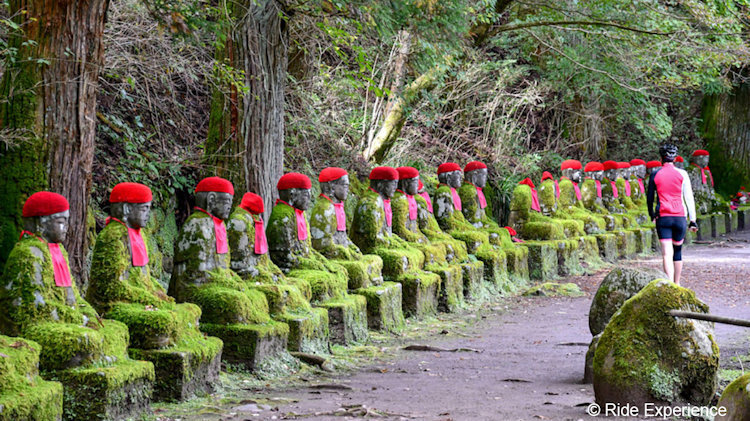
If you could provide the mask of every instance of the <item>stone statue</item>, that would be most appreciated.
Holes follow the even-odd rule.
[[[620,192],[616,184],[617,179],[619,175],[619,166],[617,162],[613,161],[606,161],[603,163],[604,169],[604,178],[602,181],[602,199],[605,206],[610,213],[615,214],[623,214],[627,211],[620,201],[620,196],[625,194],[624,192]]]
[[[685,162],[683,157],[681,156],[677,156],[674,162],[675,167],[682,169],[685,169]]]
[[[646,178],[650,178],[651,175],[655,169],[661,167],[662,165],[661,161],[653,160],[652,161],[648,161],[646,164]]]
[[[348,283],[349,289],[368,298],[367,317],[369,327],[374,330],[395,331],[403,327],[404,321],[401,303],[402,297],[401,285],[393,282],[384,282],[382,274],[383,260],[375,254],[363,254],[359,248],[349,237],[345,202],[349,195],[349,175],[345,169],[334,167],[329,167],[320,172],[318,180],[322,192],[316,200],[310,215],[312,244],[315,249],[326,257],[346,268],[348,275]]]
[[[438,275],[424,271],[425,257],[422,252],[400,237],[393,233],[394,216],[391,201],[398,187],[399,175],[395,168],[388,167],[376,167],[369,173],[370,188],[360,196],[356,206],[352,226],[352,239],[363,252],[379,255],[384,262],[383,273],[386,279],[400,283],[403,289],[403,311],[405,315],[419,317],[437,312],[440,279]]]
[[[331,341],[343,344],[362,341],[367,338],[367,315],[366,300],[363,296],[347,294],[348,282],[348,273],[345,267],[328,259],[312,247],[310,230],[305,213],[311,206],[311,180],[301,173],[287,173],[279,179],[277,186],[279,197],[269,219],[267,233],[271,259],[290,277],[307,281],[311,287],[313,304],[328,309]]]
[[[93,252],[90,281],[86,299],[105,317],[121,321],[129,327],[131,354],[154,363],[156,372],[155,397],[160,400],[182,400],[192,397],[195,392],[211,392],[218,377],[222,344],[220,339],[205,336],[197,329],[202,310],[194,304],[175,304],[173,298],[168,296],[157,280],[151,276],[148,265],[149,257],[147,234],[144,230],[149,220],[152,197],[151,191],[146,185],[135,183],[120,183],[113,188],[110,197],[110,216],[105,227],[98,235]]]
[[[227,233],[231,255],[231,269],[245,281],[264,294],[268,303],[272,319],[288,324],[290,328],[287,347],[291,351],[317,353],[328,352],[328,315],[325,309],[311,307],[310,302],[312,295],[309,282],[285,276],[281,269],[272,262],[270,258],[263,217],[265,207],[263,199],[255,193],[245,193],[240,204],[230,215],[227,225]]]
[[[459,309],[463,300],[463,276],[462,269],[456,260],[456,252],[453,248],[453,243],[434,243],[420,230],[418,219],[419,207],[416,197],[419,181],[419,171],[412,167],[399,167],[397,170],[399,175],[398,188],[391,201],[393,218],[392,225],[392,232],[408,242],[409,245],[421,251],[425,257],[425,270],[438,274],[441,278],[442,284],[440,292],[440,308],[445,311],[455,311]]]
[[[690,178],[694,193],[696,205],[697,214],[704,214],[717,212],[728,211],[728,204],[716,195],[714,188],[714,179],[711,171],[709,167],[710,156],[708,151],[704,150],[697,150],[692,153],[690,166],[686,170]]]
[[[37,192],[29,197],[23,207],[24,230],[19,241],[12,250],[6,263],[4,277],[6,284],[0,290],[0,330],[4,334],[23,337],[41,344],[40,368],[60,380],[66,389],[65,413],[83,419],[109,418],[115,415],[136,416],[148,407],[151,398],[154,367],[150,362],[130,360],[128,356],[128,327],[121,322],[101,319],[92,306],[81,297],[70,272],[67,254],[61,244],[67,236],[69,212],[69,204],[63,196],[49,192]]]
[[[583,188],[582,177],[583,166],[580,161],[570,159],[564,161],[561,165],[561,170],[562,176],[559,182],[560,196],[559,194],[556,216],[565,219],[581,220],[584,224],[584,231],[588,234],[596,234],[600,233],[606,229],[605,218],[601,215],[597,215],[590,211],[584,206],[582,188]]]
[[[175,247],[175,265],[170,284],[169,293],[179,302],[193,302],[202,309],[201,331],[220,338],[224,341],[223,360],[241,364],[253,370],[266,358],[279,355],[287,345],[288,325],[270,320],[268,303],[263,293],[246,282],[230,269],[231,259],[225,223],[230,214],[234,192],[231,182],[219,177],[209,177],[200,181],[195,190],[195,208],[180,230]]]
[[[644,180],[647,174],[646,162],[641,159],[632,159],[630,162],[632,173],[630,180],[633,193],[632,196],[633,201],[640,207],[644,206],[646,193],[645,188],[646,183]]]

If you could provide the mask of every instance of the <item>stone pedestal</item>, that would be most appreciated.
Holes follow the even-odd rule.
[[[381,285],[358,289],[354,292],[366,298],[367,304],[367,320],[369,328],[373,330],[391,332],[396,332],[403,328],[405,322],[402,307],[402,284],[394,282],[385,282]]]
[[[261,364],[265,359],[275,357],[286,352],[289,328],[286,324],[274,321],[263,324],[220,324],[202,323],[199,329],[209,335],[219,337],[224,343],[222,359],[227,362],[244,366],[247,370],[253,370]]]

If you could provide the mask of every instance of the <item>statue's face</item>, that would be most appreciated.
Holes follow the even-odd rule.
[[[414,195],[418,193],[418,189],[419,177],[415,177],[415,178],[400,180],[401,185],[404,192],[409,195]]]
[[[594,171],[590,172],[586,172],[585,175],[595,180],[602,181],[604,176],[604,172],[602,171]]]
[[[616,169],[612,169],[610,170],[605,170],[604,172],[604,176],[610,180],[615,180],[617,177],[618,170]]]
[[[446,175],[445,179],[447,184],[451,187],[456,188],[460,188],[463,181],[463,171],[453,171],[451,172],[445,173]]]
[[[62,242],[66,239],[69,223],[69,211],[66,211],[47,216],[39,217],[39,233],[48,243],[58,243]]]
[[[562,170],[562,175],[568,178],[572,181],[579,184],[582,178],[582,171],[579,169],[571,169],[567,168],[569,169]]]
[[[290,196],[290,200],[289,204],[296,208],[304,211],[308,210],[311,206],[311,189],[289,189]]]
[[[399,180],[371,180],[371,187],[376,191],[382,196],[387,199],[392,198],[396,191],[398,187]]]
[[[348,196],[349,190],[349,186],[350,184],[348,174],[337,180],[331,182],[333,195],[335,198],[341,202],[344,202]]]
[[[127,203],[123,204],[124,221],[128,227],[136,229],[145,227],[148,223],[150,216],[150,211],[152,202],[148,202],[146,203]]]
[[[709,165],[709,155],[705,155],[703,156],[699,156],[697,161],[700,166],[705,167]]]
[[[674,166],[677,168],[684,169],[685,165],[684,161],[680,162],[674,162]]]
[[[481,188],[485,188],[488,178],[488,168],[481,168],[479,169],[473,170],[466,173],[467,180],[477,187]]]
[[[637,165],[632,167],[633,173],[635,174],[637,178],[644,178],[646,174],[646,169],[645,165]]]
[[[207,207],[206,211],[219,218],[226,220],[230,215],[233,197],[231,194],[220,192],[209,192],[207,196]]]

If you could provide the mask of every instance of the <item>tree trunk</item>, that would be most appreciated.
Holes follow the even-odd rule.
[[[288,32],[283,2],[271,0],[226,0],[225,7],[233,22],[225,47],[216,54],[225,64],[244,73],[244,92],[237,92],[236,87],[228,87],[222,92],[216,92],[213,101],[206,150],[208,161],[215,165],[217,174],[225,174],[234,181],[238,196],[247,191],[255,192],[264,198],[267,216],[278,195],[275,186],[283,171],[284,145],[284,91],[287,66]]]
[[[70,226],[65,246],[69,251],[74,274],[85,282],[84,264],[87,250],[87,213],[95,139],[96,97],[98,74],[103,62],[102,37],[109,0],[15,0],[10,2],[10,11],[23,32],[11,37],[10,44],[18,49],[17,57],[7,63],[0,87],[0,97],[7,99],[0,104],[0,125],[6,134],[18,140],[15,146],[4,144],[0,158],[0,198],[0,224],[2,231],[0,259],[4,263],[20,231],[20,217],[22,204],[29,195],[41,189],[49,189],[65,196],[70,203]]]

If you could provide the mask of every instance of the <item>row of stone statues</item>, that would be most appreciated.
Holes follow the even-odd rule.
[[[651,228],[643,228],[643,179],[650,166],[636,159],[627,166],[610,161],[585,165],[571,159],[563,163],[561,180],[545,177],[538,192],[529,178],[514,191],[510,227],[501,227],[490,215],[485,190],[489,169],[477,160],[462,168],[454,163],[444,163],[437,168],[438,185],[430,197],[415,167],[376,167],[369,175],[369,188],[360,195],[352,215],[347,216],[344,204],[349,194],[349,174],[342,168],[327,168],[319,174],[321,194],[313,201],[311,179],[300,173],[285,174],[277,183],[279,197],[265,226],[263,198],[248,192],[233,211],[234,188],[229,181],[215,176],[204,179],[195,187],[195,209],[183,225],[175,244],[174,269],[168,292],[150,275],[147,225],[153,197],[149,187],[132,182],[115,185],[110,196],[110,215],[94,246],[89,287],[84,300],[71,276],[62,242],[67,232],[68,204],[64,197],[51,192],[37,192],[25,202],[23,214],[25,228],[6,265],[0,297],[0,332],[38,343],[40,368],[64,384],[66,419],[108,418],[116,419],[135,414],[148,405],[151,394],[161,400],[180,400],[202,391],[210,391],[217,378],[220,360],[257,368],[268,358],[290,351],[327,352],[329,343],[347,344],[366,340],[369,329],[396,331],[403,326],[405,316],[422,317],[440,311],[456,311],[485,284],[499,291],[511,291],[530,278],[541,280],[573,271],[581,258],[609,259],[632,254],[637,233],[638,251],[646,251]]]

